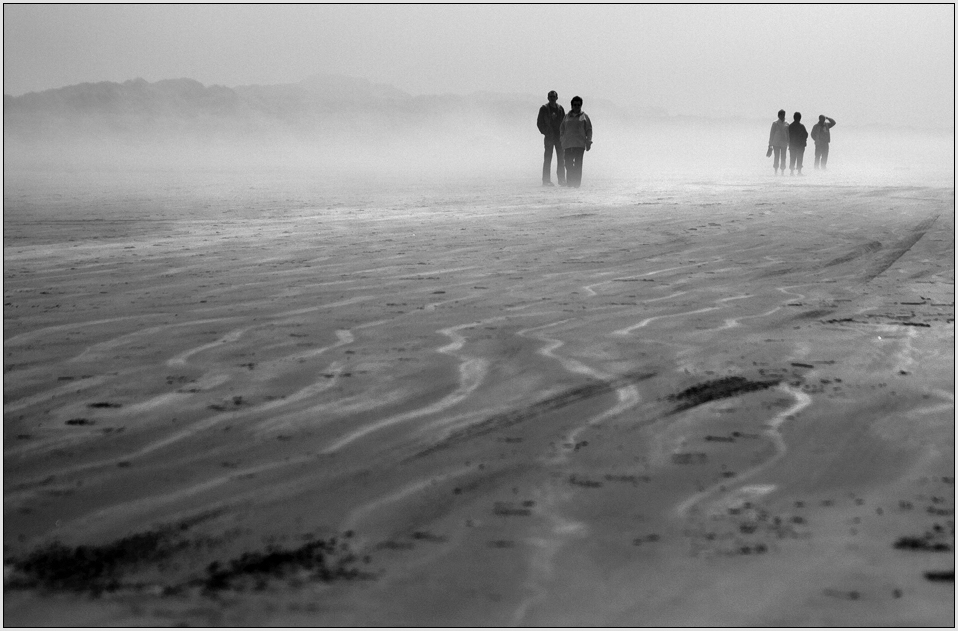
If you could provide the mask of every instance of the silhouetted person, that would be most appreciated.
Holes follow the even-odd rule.
[[[819,122],[813,126],[811,133],[811,137],[815,143],[815,155],[814,168],[818,169],[820,164],[823,171],[826,167],[829,152],[830,136],[830,129],[836,125],[836,121],[829,117],[823,115],[819,115]]]
[[[786,167],[786,158],[789,141],[788,130],[788,125],[785,121],[785,117],[786,113],[784,109],[778,112],[778,119],[772,123],[769,139],[769,148],[774,151],[774,164],[773,164],[776,176],[780,167],[783,175]]]
[[[803,158],[808,136],[807,130],[801,122],[801,113],[795,112],[793,116],[793,122],[788,126],[789,150],[789,162],[790,176],[794,175],[794,171],[797,167],[799,176],[802,176]]]
[[[537,122],[538,129],[544,135],[544,156],[542,172],[542,185],[547,186],[552,186],[550,175],[553,149],[555,150],[557,163],[557,179],[560,186],[566,185],[566,172],[564,162],[564,157],[560,139],[560,127],[565,115],[563,107],[557,104],[558,94],[554,91],[550,91],[547,96],[549,102],[540,107]]]
[[[591,121],[587,114],[581,111],[582,101],[581,97],[575,95],[570,102],[571,108],[562,121],[560,127],[560,137],[565,156],[565,163],[567,174],[567,186],[578,188],[581,184],[583,153],[591,148],[593,131]]]

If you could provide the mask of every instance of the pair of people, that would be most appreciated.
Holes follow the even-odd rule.
[[[559,185],[578,188],[581,184],[583,152],[590,150],[592,143],[592,125],[589,116],[581,110],[583,100],[578,96],[573,97],[570,103],[570,110],[567,115],[562,106],[557,104],[558,96],[554,90],[547,94],[548,103],[540,107],[537,123],[538,128],[544,137],[544,158],[542,172],[542,186],[552,186],[550,175],[553,150],[556,154],[557,168],[556,172]]]
[[[784,176],[786,151],[788,151],[790,175],[793,175],[797,166],[798,176],[802,176],[803,159],[809,133],[801,122],[801,112],[794,112],[792,124],[785,123],[786,110],[779,110],[778,119],[772,123],[769,139],[769,153],[775,152],[773,165],[776,176],[780,167]],[[813,126],[811,136],[815,144],[815,168],[825,169],[827,164],[830,140],[830,130],[837,122],[831,118],[820,114],[818,123]]]

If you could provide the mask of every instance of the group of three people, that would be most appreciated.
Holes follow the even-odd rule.
[[[540,107],[537,122],[538,129],[544,137],[544,157],[542,173],[542,186],[553,186],[550,175],[553,151],[555,151],[557,164],[556,174],[559,185],[577,188],[581,185],[583,155],[591,148],[593,131],[590,117],[581,109],[583,101],[581,97],[575,95],[571,100],[568,115],[557,102],[559,97],[555,91],[550,91],[547,96],[548,103]]]
[[[797,167],[799,177],[802,175],[803,161],[804,154],[809,134],[801,121],[801,112],[794,112],[792,124],[785,123],[785,109],[778,111],[778,119],[773,122],[770,130],[768,155],[774,154],[773,166],[777,175],[780,168],[784,176],[786,160],[786,150],[788,151],[790,175],[793,175]],[[820,114],[818,123],[812,127],[811,137],[815,143],[815,169],[825,169],[827,164],[830,140],[830,129],[835,126],[836,120]]]

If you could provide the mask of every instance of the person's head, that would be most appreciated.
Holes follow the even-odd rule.
[[[800,112],[796,112],[793,114],[793,118],[794,122],[800,122],[802,117],[802,116]]]
[[[783,109],[778,111],[778,119],[784,121],[786,115],[786,111]]]
[[[549,102],[554,104],[557,101],[558,97],[557,92],[553,90],[548,93],[547,97]]]
[[[823,115],[819,115],[818,119],[820,123],[824,123],[826,117]]]
[[[572,109],[580,109],[583,102],[582,98],[578,96],[574,96],[571,100],[570,104]]]

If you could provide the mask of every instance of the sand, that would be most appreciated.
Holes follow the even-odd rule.
[[[762,177],[604,181],[588,172],[580,190],[542,189],[532,181],[377,179],[321,182],[292,174],[4,174],[4,624],[9,625],[771,625],[954,625],[954,183],[876,182],[813,172],[802,179]]]

